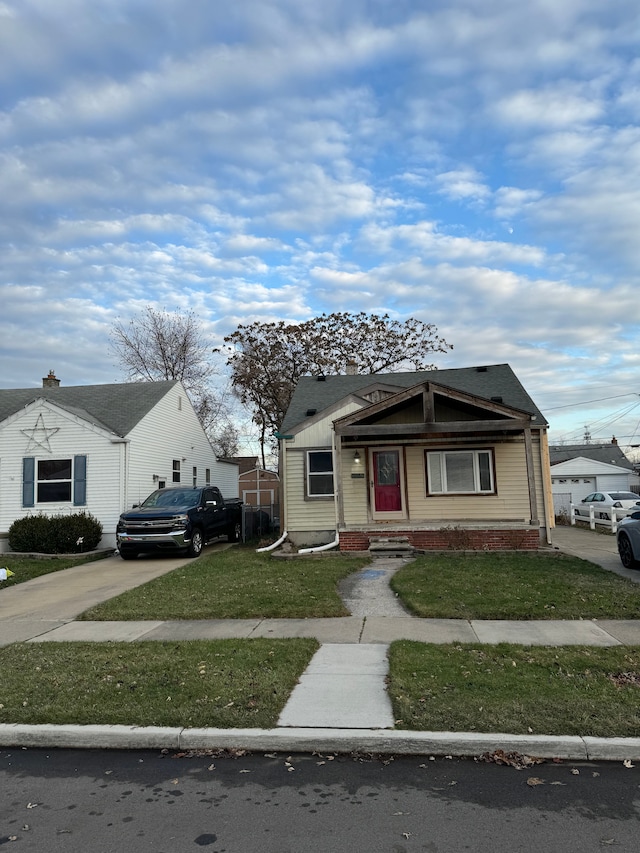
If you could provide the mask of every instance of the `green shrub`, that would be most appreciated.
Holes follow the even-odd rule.
[[[27,516],[17,520],[10,526],[8,535],[10,550],[17,552],[30,552],[52,554],[77,553],[95,550],[102,536],[102,524],[90,514],[82,512],[76,514],[47,516],[43,514]]]

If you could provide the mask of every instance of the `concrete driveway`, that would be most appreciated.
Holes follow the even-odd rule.
[[[552,530],[552,538],[553,546],[563,552],[592,562],[607,570],[627,578],[640,584],[640,571],[624,568],[618,556],[616,538],[614,534],[595,531],[577,526],[560,526]]]
[[[89,608],[191,562],[193,558],[157,556],[142,556],[133,561],[124,561],[117,554],[104,559],[48,574],[20,584],[0,590],[0,646],[13,642],[19,642],[42,634],[73,620],[80,614]],[[226,541],[206,546],[205,554],[230,547]]]

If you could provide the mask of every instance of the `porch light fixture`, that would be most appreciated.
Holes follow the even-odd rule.
[[[361,458],[358,450],[356,450],[354,454],[354,461],[356,464],[360,464],[361,460]]]

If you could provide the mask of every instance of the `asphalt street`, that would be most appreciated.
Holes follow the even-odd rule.
[[[535,764],[519,770],[511,766],[442,757],[388,757],[315,754],[190,752],[70,750],[19,750],[0,750],[0,844],[11,850],[57,853],[189,853],[200,847],[212,853],[326,853],[333,850],[354,853],[462,853],[540,853],[598,853],[608,849],[630,853],[638,851],[640,769],[619,764],[568,762]]]

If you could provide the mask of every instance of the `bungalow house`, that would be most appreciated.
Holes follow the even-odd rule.
[[[611,442],[549,446],[553,500],[556,514],[563,513],[569,516],[571,503],[577,504],[588,495],[595,492],[627,491],[639,491],[640,480],[631,461],[627,458],[614,437]]]
[[[13,521],[32,513],[59,514],[87,511],[103,524],[102,547],[115,547],[115,530],[119,514],[125,509],[143,500],[154,490],[179,483],[191,485],[217,484],[226,498],[238,497],[238,465],[218,461],[181,382],[168,381],[61,387],[58,379],[51,372],[43,381],[43,388],[0,389],[0,552],[8,549],[8,530]]]
[[[294,545],[311,547],[336,542],[342,550],[366,550],[375,539],[404,539],[417,548],[534,549],[549,541],[553,523],[546,421],[507,364],[467,368],[389,374],[308,376],[300,379],[278,434],[284,499],[283,526]]]

